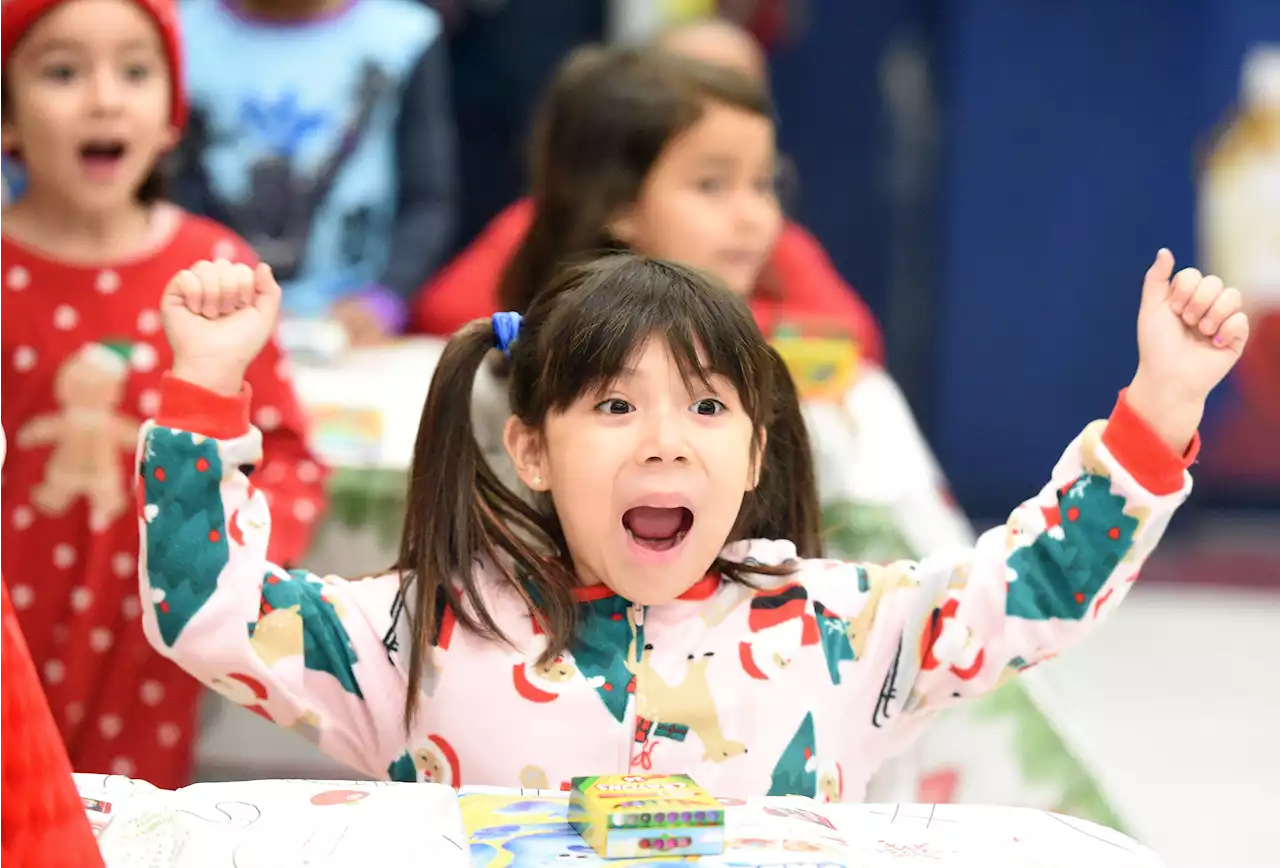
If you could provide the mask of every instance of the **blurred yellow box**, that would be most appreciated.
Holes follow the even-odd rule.
[[[382,454],[384,438],[383,414],[378,410],[370,407],[355,407],[338,404],[314,404],[307,407],[310,426],[310,441],[317,454],[329,465],[341,467],[359,467],[379,464]]]
[[[836,330],[824,328],[821,324],[806,323],[783,325],[774,331],[771,343],[785,362],[793,378],[802,401],[832,403],[842,402],[859,376],[861,361],[859,344],[850,337]]]

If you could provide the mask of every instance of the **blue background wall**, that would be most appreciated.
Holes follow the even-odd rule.
[[[893,242],[884,180],[894,144],[878,90],[877,70],[884,47],[892,37],[913,33],[929,45],[943,128],[937,199],[926,216],[937,228],[934,297],[917,299],[934,313],[928,348],[898,346],[894,370],[927,359],[928,378],[904,377],[914,403],[963,504],[976,514],[997,515],[1039,486],[1062,445],[1088,420],[1104,415],[1135,369],[1134,315],[1141,274],[1160,245],[1170,246],[1183,265],[1195,261],[1193,150],[1237,96],[1241,56],[1253,42],[1280,41],[1280,2],[1273,0],[946,0],[906,3],[811,0],[813,23],[802,43],[775,60],[775,83],[782,112],[781,141],[797,163],[803,188],[798,214],[829,247],[837,265],[895,331],[894,319],[910,316],[888,295],[895,278],[886,253]],[[812,84],[819,69],[830,89],[819,93]]]

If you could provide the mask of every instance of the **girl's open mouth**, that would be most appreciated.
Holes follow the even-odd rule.
[[[666,552],[676,547],[684,540],[694,521],[693,513],[686,507],[664,507],[638,506],[627,510],[622,517],[622,522],[631,540],[637,547],[652,552]]]
[[[117,140],[95,140],[82,145],[80,149],[81,162],[90,178],[96,180],[111,180],[122,163],[126,150],[124,142]]]

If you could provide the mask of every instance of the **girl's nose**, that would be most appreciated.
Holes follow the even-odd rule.
[[[680,422],[679,416],[675,412],[654,413],[647,422],[646,431],[641,446],[641,460],[646,463],[662,463],[688,461],[688,443],[684,426]]]

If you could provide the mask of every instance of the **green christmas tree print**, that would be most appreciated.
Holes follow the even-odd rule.
[[[294,569],[285,580],[271,572],[265,576],[262,586],[262,613],[296,607],[303,623],[303,656],[305,669],[331,674],[350,693],[359,698],[363,698],[353,670],[357,657],[348,634],[332,604],[322,596],[323,583],[311,580],[309,572]],[[253,636],[257,624],[250,624],[249,635]]]
[[[404,752],[388,766],[387,772],[389,780],[394,782],[415,783],[419,781],[418,772],[411,755],[407,752]]]
[[[815,729],[812,714],[807,712],[795,735],[780,757],[774,769],[768,796],[781,796],[794,795],[815,798],[817,791],[817,771],[812,761],[816,753]]]
[[[1009,582],[1006,609],[1009,615],[1030,620],[1064,619],[1079,620],[1087,615],[1094,598],[1131,547],[1139,520],[1124,513],[1125,499],[1111,492],[1108,477],[1085,473],[1070,485],[1060,491],[1057,506],[1044,509],[1048,527],[1034,542],[1015,551],[1007,563],[1017,576]]]
[[[139,473],[139,505],[146,523],[146,568],[161,639],[171,647],[190,620],[214,594],[219,577],[228,560],[229,550],[225,534],[225,516],[220,488],[223,468],[216,441],[183,432],[158,427],[149,432]]]
[[[604,677],[604,682],[595,689],[609,711],[620,723],[624,718],[629,697],[628,687],[633,677],[624,659],[632,639],[628,615],[629,603],[620,597],[612,596],[580,605],[578,627],[570,648],[580,672],[587,678]]]
[[[825,656],[830,677],[833,685],[839,685],[841,678],[838,665],[843,660],[854,661],[855,655],[848,636],[848,624],[844,619],[830,612],[819,602],[814,601],[815,617],[819,628],[821,643]]]

